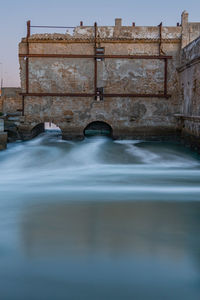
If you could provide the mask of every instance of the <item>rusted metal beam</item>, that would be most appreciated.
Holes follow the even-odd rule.
[[[96,56],[97,42],[97,24],[95,21],[94,26],[94,91],[95,95],[97,91],[97,60]]]
[[[32,96],[41,97],[45,96],[45,97],[47,96],[58,97],[56,96],[61,97],[91,97],[95,96],[95,93],[34,93],[30,92],[32,93],[20,93],[20,95],[25,96]]]
[[[30,51],[29,50],[29,43],[30,31],[31,21],[29,21],[31,20],[27,21],[27,33],[26,42],[27,48],[26,52],[27,50],[26,57],[26,93],[30,92],[29,91],[29,58],[28,56]]]
[[[158,25],[159,29],[159,55],[161,55],[161,51],[162,41],[162,22]]]
[[[97,93],[90,94],[82,93],[21,93],[22,96],[28,96],[41,97],[45,97],[49,96],[54,97],[90,97],[97,96]],[[158,98],[170,98],[171,96],[172,95],[166,94],[146,94],[128,93],[124,93],[120,94],[118,93],[114,93],[108,94],[106,93],[101,95],[104,97],[136,97],[149,98],[153,97]]]
[[[169,60],[165,59],[164,68],[164,93],[166,96],[168,92],[167,88],[168,76],[168,61]]]
[[[104,58],[118,58],[133,59],[160,59],[158,60],[167,59],[172,59],[172,56],[156,55],[104,55]]]
[[[170,59],[174,58],[172,56],[160,55],[98,55],[98,56],[94,54],[88,55],[76,54],[78,55],[70,54],[19,54],[19,57],[45,58],[45,57],[48,58],[101,58],[120,59],[160,59],[158,60],[166,59]]]
[[[30,58],[26,57],[26,62],[25,60],[26,64],[26,93],[30,92],[29,91],[29,59]]]
[[[43,25],[45,26],[41,25],[39,25],[35,26],[37,25],[33,26],[32,25],[29,27],[34,28],[58,28],[69,29],[73,29],[77,27],[65,26],[49,26]]]
[[[93,55],[85,55],[79,54],[81,55],[77,54],[79,55],[73,54],[28,54],[30,55],[23,54],[19,54],[19,57],[25,57],[27,56],[33,58],[31,57],[40,58],[46,58],[44,57],[49,58],[93,58],[96,56],[92,54]]]
[[[27,22],[27,40],[30,36],[31,32],[30,33],[30,29],[32,26],[31,27],[31,22],[29,19]]]
[[[158,98],[170,98],[171,96],[172,95],[162,94],[142,94],[132,93],[124,94],[126,93],[122,94],[118,94],[114,93],[112,94],[103,94],[103,97],[135,97],[150,98],[152,97],[153,99],[153,97]]]

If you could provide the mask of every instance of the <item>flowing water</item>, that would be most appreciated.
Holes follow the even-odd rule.
[[[195,300],[200,299],[200,159],[198,155],[178,144],[137,141],[114,141],[105,137],[96,137],[77,142],[63,141],[58,133],[45,133],[30,141],[9,144],[8,150],[0,152],[0,299],[5,300],[69,300],[105,300],[146,300]]]

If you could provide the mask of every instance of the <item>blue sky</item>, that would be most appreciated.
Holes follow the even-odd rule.
[[[134,21],[138,25],[158,25],[161,21],[166,25],[176,25],[180,20],[182,11],[186,9],[189,13],[189,22],[200,21],[200,0],[170,0],[166,1],[158,0],[144,1],[126,0],[106,0],[95,1],[87,0],[73,0],[69,1],[65,0],[36,0],[32,1],[24,0],[0,0],[0,63],[0,74],[2,73],[4,81],[4,86],[19,86],[18,44],[20,40],[26,33],[26,21],[30,19],[33,25],[52,25],[75,26],[79,24],[80,20],[84,21],[84,25],[91,25],[96,21],[101,25],[114,25],[114,19],[117,17],[123,18],[123,25],[129,25]]]

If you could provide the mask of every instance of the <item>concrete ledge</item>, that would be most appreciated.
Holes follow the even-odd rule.
[[[7,132],[0,132],[0,150],[3,150],[7,148]]]
[[[180,114],[175,114],[174,116],[179,119],[192,121],[196,122],[200,122],[200,116],[191,116]]]

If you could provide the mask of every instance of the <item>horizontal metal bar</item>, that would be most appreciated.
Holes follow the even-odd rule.
[[[135,59],[172,59],[172,56],[168,56],[152,55],[98,55],[97,58],[118,58]]]
[[[172,96],[168,94],[167,95],[163,94],[136,94],[138,93],[134,94],[130,93],[132,94],[104,94],[101,96],[106,97],[136,97],[149,98],[153,97],[158,98],[169,98]]]
[[[32,25],[29,27],[36,28],[66,28],[73,29],[77,27],[73,27],[61,26],[32,26]]]
[[[78,55],[72,54],[19,54],[19,57],[26,57],[49,58],[104,58],[117,59],[115,58],[122,59],[162,59],[172,59],[172,56],[145,55],[91,55],[86,55],[76,54]]]
[[[30,55],[24,54],[19,54],[19,57],[31,57],[35,58],[33,57],[40,58],[93,58],[96,56],[92,55],[82,55],[66,54],[28,54]]]
[[[99,96],[99,94],[94,94],[96,93],[91,94],[81,93],[20,93],[20,95],[26,96],[30,96],[43,97],[50,96],[55,97],[53,96],[62,97],[88,97]],[[153,97],[158,98],[169,98],[172,96],[168,94],[167,95],[163,94],[138,94],[134,93],[124,94],[118,94],[114,93],[112,94],[101,94],[101,96],[106,97],[136,97],[149,98]]]
[[[25,96],[34,96],[38,97],[49,96],[55,97],[53,96],[64,97],[91,97],[95,96],[95,94],[81,93],[20,93],[20,95]]]

